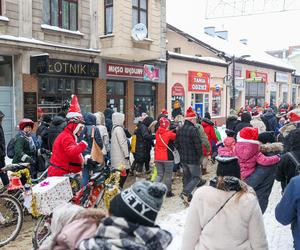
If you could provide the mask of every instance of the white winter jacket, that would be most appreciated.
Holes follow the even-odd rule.
[[[231,199],[207,225],[205,225],[215,214],[228,198],[232,195],[233,191],[228,192],[220,190],[210,186],[205,186],[200,188],[195,192],[189,208],[183,237],[182,250],[253,250],[267,250],[268,246],[264,226],[262,215],[256,196],[251,193],[246,193],[241,196],[240,199],[236,199],[236,195]]]
[[[103,143],[103,147],[102,151],[103,155],[107,155],[107,154],[110,150],[109,139],[109,135],[107,129],[105,125],[105,118],[103,113],[101,112],[96,112],[98,113],[94,113],[94,114],[96,118],[96,124],[100,132],[102,141]]]
[[[126,134],[125,134],[123,125],[125,118],[124,114],[116,112],[112,114],[112,121],[113,125],[111,137],[111,163],[112,167],[119,168],[121,164],[122,165],[125,165],[126,169],[130,168],[129,160],[128,160],[130,155]]]

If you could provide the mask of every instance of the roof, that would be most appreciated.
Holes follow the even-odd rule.
[[[191,61],[201,62],[213,65],[226,67],[227,66],[227,62],[225,60],[217,58],[211,57],[205,57],[193,56],[179,53],[171,52],[173,51],[168,51],[168,55],[172,58],[181,59]]]
[[[212,51],[216,52],[216,54],[221,53],[223,57],[229,60],[235,55],[236,61],[242,62],[246,64],[258,65],[269,68],[267,67],[273,68],[275,67],[283,71],[293,71],[296,69],[289,63],[281,60],[277,58],[270,55],[263,51],[259,51],[255,48],[251,48],[249,45],[245,45],[239,42],[230,41],[230,42],[218,37],[213,37],[208,35],[204,33],[200,33],[200,32],[196,34],[192,33],[187,33],[168,23],[167,27],[172,30],[203,46]],[[239,60],[239,56],[240,57],[244,55],[249,55],[249,57],[245,58]]]

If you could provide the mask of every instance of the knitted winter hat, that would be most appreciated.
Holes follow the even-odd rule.
[[[43,114],[42,119],[44,122],[49,123],[52,121],[52,117],[51,116],[47,114]]]
[[[218,161],[217,170],[216,172],[217,176],[232,176],[240,179],[240,169],[237,157],[231,157],[217,156],[216,159]]]
[[[247,142],[257,144],[261,143],[258,140],[258,128],[246,127],[245,127],[238,133],[237,138],[237,142]]]
[[[168,111],[166,109],[162,109],[161,112],[161,114],[168,115]]]
[[[186,112],[185,119],[192,119],[197,117],[197,116],[193,109],[191,108],[193,107],[189,107]]]
[[[149,181],[140,181],[135,183],[129,188],[124,190],[119,194],[112,199],[110,203],[110,211],[113,216],[122,217],[129,221],[133,223],[142,225],[147,226],[154,226],[157,215],[162,205],[165,193],[166,193],[167,189],[165,185],[161,183],[153,183]]]
[[[263,132],[258,135],[258,139],[260,142],[264,144],[269,143],[274,143],[276,141],[275,132],[273,131],[266,131],[268,132]]]
[[[250,112],[246,111],[242,113],[241,116],[241,121],[244,122],[250,122],[252,118]]]
[[[166,129],[169,128],[170,124],[170,122],[167,118],[163,117],[159,120],[159,126]]]

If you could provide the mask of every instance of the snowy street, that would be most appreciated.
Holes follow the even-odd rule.
[[[274,213],[275,208],[281,196],[281,187],[279,182],[275,182],[273,188],[270,198],[268,208],[264,215],[264,220],[266,232],[269,244],[269,250],[293,250],[293,242],[291,233],[290,226],[283,226],[276,221]],[[173,234],[173,240],[171,244],[168,248],[168,250],[179,250],[181,245],[183,229],[187,212],[187,209],[179,210],[163,219],[159,223],[160,226]],[[182,209],[180,206],[178,209]]]

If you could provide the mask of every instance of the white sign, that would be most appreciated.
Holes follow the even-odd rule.
[[[288,83],[288,73],[279,72],[275,72],[275,82],[279,82]]]
[[[245,82],[244,78],[238,77],[236,77],[235,80],[235,85],[236,89],[241,90],[245,89],[244,88],[244,82]]]
[[[136,41],[140,41],[144,40],[147,36],[147,28],[144,23],[139,23],[135,25],[132,30],[131,34],[132,38]]]

